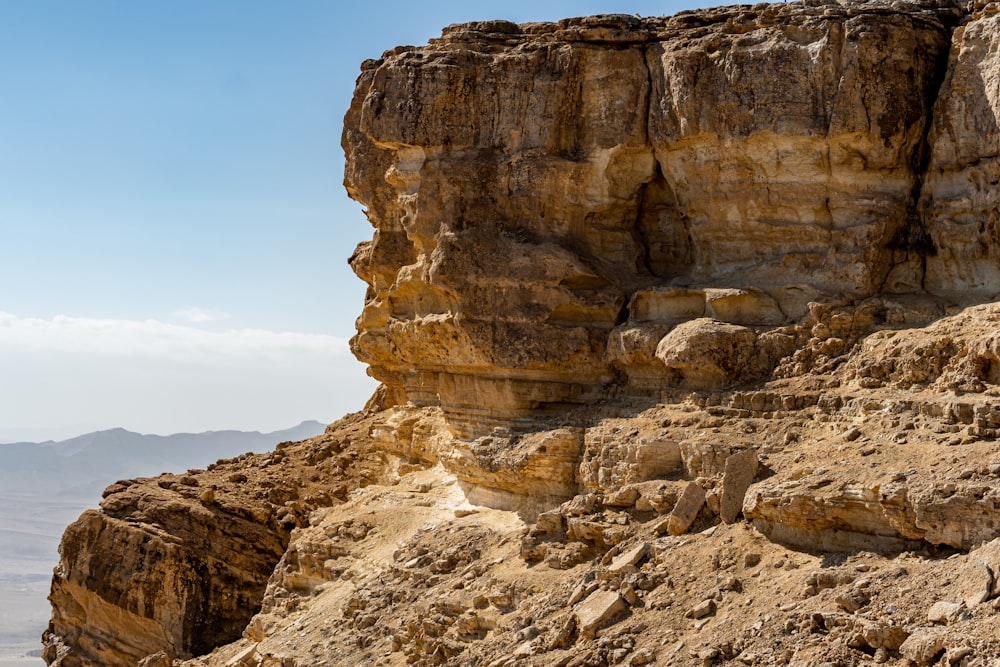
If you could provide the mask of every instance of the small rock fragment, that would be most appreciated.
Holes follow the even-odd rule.
[[[960,663],[965,658],[971,655],[975,650],[969,646],[961,646],[946,651],[945,662],[950,665],[955,665]]]
[[[705,491],[700,485],[692,481],[685,488],[680,498],[668,517],[667,532],[671,535],[680,535],[686,533],[694,521],[705,502]]]
[[[639,496],[639,492],[638,488],[632,485],[629,485],[612,492],[604,498],[604,505],[608,507],[633,507]]]
[[[726,578],[721,582],[719,587],[721,591],[742,592],[743,589],[742,582],[736,577],[731,576]]]
[[[928,620],[933,623],[952,623],[956,621],[960,618],[965,607],[963,603],[958,603],[946,601],[937,601],[931,607],[928,612]]]
[[[959,571],[953,585],[956,592],[970,609],[1000,594],[1000,582],[996,575],[1000,570],[1000,537],[969,553],[966,565]]]
[[[869,624],[864,626],[856,636],[860,646],[867,646],[874,649],[884,649],[888,651],[897,651],[910,635],[906,629],[900,626],[892,625],[886,626],[875,624]]]
[[[700,619],[706,617],[715,613],[717,608],[716,602],[712,599],[707,599],[696,605],[686,613],[687,618]]]
[[[633,667],[644,665],[654,662],[656,656],[653,650],[648,648],[637,650],[632,656],[629,664]]]
[[[549,648],[551,650],[567,647],[571,644],[577,629],[577,624],[575,616],[569,615],[560,628],[551,642]]]
[[[255,643],[250,646],[240,651],[226,663],[226,667],[249,667],[252,665],[257,665],[258,656],[256,651],[258,644]]]
[[[611,623],[615,617],[627,609],[628,605],[619,593],[615,591],[598,590],[591,594],[587,599],[580,603],[575,611],[576,617],[576,624],[580,634],[589,637],[593,637],[599,629]]]
[[[579,602],[598,588],[599,584],[594,581],[582,581],[572,592],[568,601],[568,605],[572,606]]]
[[[900,655],[914,663],[919,667],[925,667],[933,664],[945,650],[944,638],[941,632],[932,630],[921,629],[909,636],[899,648]]]
[[[650,543],[643,542],[615,557],[607,569],[609,573],[616,574],[628,574],[638,571],[638,565],[650,554]]]

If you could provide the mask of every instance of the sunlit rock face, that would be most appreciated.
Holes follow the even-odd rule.
[[[1000,18],[994,5],[988,5],[956,30],[950,58],[942,87],[933,111],[934,119],[930,135],[930,152],[921,205],[921,213],[936,253],[927,258],[924,285],[928,290],[949,294],[975,293],[982,300],[993,299],[1000,290],[1000,195],[996,186],[1000,179],[1000,44]]]
[[[287,549],[294,529],[307,523],[310,511],[332,504],[379,475],[383,456],[369,446],[358,452],[353,442],[357,431],[367,432],[369,424],[361,420],[302,443],[281,442],[273,453],[244,455],[212,464],[206,469],[119,482],[107,488],[99,510],[88,510],[63,533],[49,597],[54,612],[44,637],[43,659],[58,667],[132,667],[151,654],[163,653],[166,660],[196,656],[239,638],[262,602],[268,582]],[[331,484],[332,474],[343,474],[344,480]]]
[[[233,642],[188,667],[361,664],[393,657],[419,664],[492,664],[542,651],[539,664],[612,663],[590,632],[627,606],[656,647],[667,632],[685,646],[732,646],[731,623],[692,626],[687,609],[738,591],[735,585],[698,594],[650,576],[594,602],[597,584],[622,587],[623,575],[757,567],[765,551],[768,577],[744,574],[745,618],[771,618],[794,591],[844,588],[744,634],[764,656],[803,618],[816,620],[850,583],[822,579],[837,559],[815,554],[814,573],[776,566],[810,551],[889,551],[938,583],[909,590],[891,575],[868,582],[921,620],[959,561],[914,562],[916,550],[937,546],[966,551],[1000,536],[1000,407],[1000,304],[997,184],[1000,178],[1000,17],[994,5],[965,7],[942,2],[837,4],[809,1],[691,11],[669,18],[602,16],[539,24],[488,22],[452,26],[425,48],[401,47],[364,64],[344,127],[347,191],[366,207],[375,237],[357,248],[350,263],[369,288],[352,349],[383,385],[364,412],[347,417],[318,438],[178,475],[118,484],[64,534],[44,658],[53,666],[159,666]],[[865,634],[812,627],[802,664],[843,663],[843,638]],[[525,643],[522,623],[496,620],[516,609],[540,610],[542,641]],[[953,599],[994,599],[995,567],[969,557],[980,594]],[[869,655],[901,648],[867,638],[855,647]],[[994,643],[995,624],[980,605],[981,638]],[[567,590],[571,598],[580,637],[563,615]],[[518,600],[530,578],[536,607]],[[796,587],[760,589],[778,575]],[[659,539],[694,531],[698,539]]]
[[[512,428],[617,391],[642,392],[665,386],[716,388],[767,375],[788,349],[769,340],[755,348],[759,334],[807,315],[807,304],[929,288],[951,292],[997,284],[989,249],[973,267],[956,260],[989,231],[952,235],[955,182],[973,168],[983,182],[982,209],[993,194],[979,160],[988,148],[964,127],[996,133],[989,99],[973,85],[992,71],[992,17],[954,31],[964,17],[953,7],[818,4],[721,8],[652,19],[605,15],[550,24],[475,23],[450,27],[426,48],[402,47],[364,64],[344,130],[348,192],[365,205],[376,236],[356,249],[351,266],[371,286],[352,349],[387,387],[390,401],[442,406],[454,431],[463,436],[481,435],[498,426]],[[683,359],[660,344],[676,325],[704,316],[748,330],[736,343],[754,362],[731,371],[694,372],[702,358]],[[944,101],[941,90],[971,97]]]

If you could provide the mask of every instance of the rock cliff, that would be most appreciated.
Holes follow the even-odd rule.
[[[969,245],[990,239],[956,235],[953,207],[970,195],[965,171],[992,151],[978,142],[988,111],[981,72],[984,56],[949,60],[955,30],[965,15],[954,8],[895,10],[883,5],[734,7],[656,19],[596,17],[554,25],[516,25],[499,22],[453,26],[427,48],[401,49],[364,65],[344,133],[348,191],[365,206],[378,233],[355,253],[351,264],[371,288],[353,348],[398,400],[441,405],[460,434],[473,437],[553,409],[592,402],[623,383],[630,391],[675,385],[711,389],[768,375],[791,348],[771,330],[805,317],[808,303],[923,289],[968,297],[996,286],[965,260]],[[701,340],[728,340],[715,361],[700,356]],[[672,328],[704,316],[722,323],[701,335],[704,324]],[[959,120],[972,107],[983,113]]]
[[[375,236],[356,250],[350,264],[369,287],[352,348],[382,385],[364,412],[330,426],[325,436],[199,471],[112,486],[102,506],[67,529],[54,582],[45,660],[54,665],[283,667],[328,664],[432,665],[854,664],[986,665],[1000,654],[994,630],[1000,608],[1000,335],[1000,238],[1000,4],[948,2],[809,2],[704,9],[666,18],[603,16],[521,25],[498,21],[450,26],[426,47],[401,47],[364,63],[343,133],[348,193],[365,205]]]

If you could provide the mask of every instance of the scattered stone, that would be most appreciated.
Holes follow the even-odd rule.
[[[595,580],[587,581],[586,580],[578,584],[571,594],[568,600],[568,605],[571,606],[575,605],[599,587],[599,585]]]
[[[938,601],[933,604],[929,610],[927,617],[930,622],[935,623],[952,623],[958,620],[961,616],[965,608],[964,604],[946,601]]]
[[[882,625],[874,623],[862,625],[861,631],[856,635],[860,646],[866,646],[876,650],[883,649],[890,651],[897,651],[908,638],[910,634],[905,628],[897,625]]]
[[[763,557],[758,553],[752,552],[744,554],[743,561],[744,567],[749,568],[754,567],[760,563]]]
[[[257,655],[257,645],[256,643],[240,651],[235,655],[226,663],[226,667],[252,667],[258,664]]]
[[[694,521],[705,502],[705,490],[697,483],[692,481],[688,483],[678,501],[671,512],[667,520],[667,532],[671,535],[680,535],[686,533]]]
[[[865,582],[859,582],[848,590],[834,599],[835,603],[849,613],[854,613],[869,604],[871,598],[871,594]]]
[[[742,583],[737,577],[731,576],[726,578],[721,582],[719,587],[721,591],[742,592],[743,588]]]
[[[570,614],[559,628],[549,647],[552,650],[566,647],[570,645],[577,631],[577,623],[575,615]]]
[[[721,655],[718,649],[713,647],[706,647],[695,652],[695,657],[702,661],[703,664],[710,665]]]
[[[634,506],[639,497],[639,489],[633,485],[628,485],[610,493],[604,500],[604,505],[608,507],[621,507],[625,508]]]
[[[685,614],[688,618],[699,619],[709,616],[715,613],[717,609],[717,603],[712,599],[707,599],[696,605]]]
[[[615,617],[625,611],[628,607],[627,603],[617,591],[599,590],[591,594],[588,598],[578,605],[575,611],[577,628],[582,636],[593,637],[599,629],[611,623]]]
[[[726,461],[721,490],[719,515],[724,523],[733,523],[742,510],[745,493],[756,476],[758,465],[757,451],[750,449],[730,455]]]
[[[705,503],[711,513],[717,516],[721,514],[721,489],[717,487],[714,487],[707,490],[706,493]]]
[[[651,549],[650,544],[643,542],[615,557],[607,569],[608,572],[614,574],[625,574],[636,572],[640,563],[649,556]]]
[[[633,667],[649,664],[654,662],[656,658],[655,652],[649,648],[643,648],[645,649],[640,649],[633,654],[629,663]]]
[[[921,629],[909,636],[899,647],[899,652],[901,656],[913,662],[919,667],[925,667],[935,663],[945,650],[944,638],[941,632],[933,630]]]
[[[971,609],[976,605],[989,599],[1000,595],[1000,580],[997,575],[1000,571],[1000,537],[981,546],[968,554],[967,563],[961,570],[956,578],[954,585],[965,602],[966,606]]]
[[[950,665],[956,665],[962,662],[962,660],[973,654],[974,650],[971,646],[962,646],[960,647],[956,647],[947,651],[945,657],[945,662]]]
[[[535,653],[535,650],[531,639],[522,643],[512,651],[511,655],[515,656],[517,658],[522,658],[529,657]]]

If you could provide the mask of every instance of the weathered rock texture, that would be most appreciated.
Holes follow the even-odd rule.
[[[399,49],[364,65],[344,132],[349,193],[364,204],[378,233],[356,251],[351,264],[371,288],[352,348],[398,400],[443,407],[457,433],[474,436],[575,403],[588,403],[624,382],[630,390],[676,385],[710,389],[766,376],[791,349],[775,328],[807,315],[807,303],[923,289],[972,297],[997,287],[986,248],[994,247],[987,230],[958,236],[950,229],[986,218],[993,191],[982,160],[996,152],[981,136],[998,137],[987,92],[993,18],[970,18],[954,7],[900,10],[877,4],[737,7],[652,20],[615,16],[521,26],[500,22],[452,26],[428,47]]]
[[[118,482],[105,491],[100,511],[88,511],[64,533],[50,596],[54,612],[44,639],[46,662],[64,667],[134,665],[143,657],[161,651],[173,657],[191,657],[238,638],[261,604],[269,577],[287,549],[292,529],[305,522],[310,511],[345,498],[352,488],[378,478],[381,458],[377,452],[358,453],[350,441],[361,423],[299,444],[286,443],[267,456],[248,454],[181,475]],[[320,477],[332,470],[352,471],[339,485],[320,482]],[[301,465],[311,465],[310,476],[300,477]]]
[[[660,19],[603,16],[541,24],[477,23],[450,27],[427,47],[402,47],[364,64],[344,130],[348,192],[365,206],[376,233],[350,260],[369,289],[352,348],[383,384],[365,412],[331,426],[325,437],[188,474],[111,487],[102,509],[68,529],[53,587],[54,612],[45,658],[61,665],[159,665],[217,648],[188,667],[303,667],[322,664],[439,665],[857,665],[869,663],[979,665],[1000,656],[995,630],[1000,608],[1000,407],[1000,237],[1000,5],[941,2],[786,3],[703,10]]]

